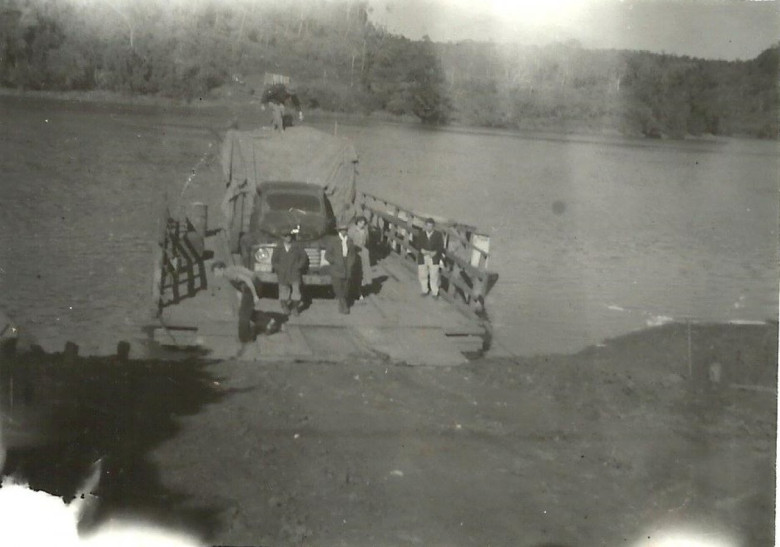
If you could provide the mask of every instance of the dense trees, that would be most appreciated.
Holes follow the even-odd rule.
[[[638,51],[589,51],[572,42],[542,47],[465,43],[439,45],[440,57],[455,108],[454,119],[463,123],[514,128],[528,127],[558,129],[575,127],[604,130],[617,129],[625,133],[675,137],[705,134],[723,135],[738,134],[778,138],[778,46],[769,49],[752,61],[712,61]]]
[[[572,42],[540,47],[469,42],[437,44],[427,39],[415,41],[391,34],[371,22],[369,4],[353,0],[288,0],[284,2],[257,0],[192,0],[188,2],[140,2],[123,0],[0,0],[0,86],[36,90],[106,90],[134,94],[153,94],[184,99],[218,95],[239,80],[251,82],[244,90],[260,86],[258,76],[269,71],[291,75],[299,95],[308,106],[337,111],[385,111],[393,114],[415,116],[425,123],[458,123],[509,128],[611,130],[650,136],[698,134],[742,134],[778,138],[778,45],[751,61],[725,62],[632,51],[592,51]]]
[[[434,124],[447,122],[451,107],[443,87],[444,78],[433,43],[428,39],[417,42],[400,37],[380,33],[378,40],[369,50],[363,77],[365,89],[372,97],[375,106],[394,114],[414,114],[425,123]]]

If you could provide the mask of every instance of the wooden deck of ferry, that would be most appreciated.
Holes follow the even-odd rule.
[[[160,323],[152,332],[155,342],[163,346],[200,347],[212,358],[236,358],[254,361],[337,361],[349,358],[377,358],[414,365],[457,365],[466,361],[466,355],[481,351],[486,333],[486,326],[457,310],[444,298],[420,297],[419,287],[412,271],[398,257],[390,255],[374,267],[374,276],[379,280],[377,292],[354,304],[349,315],[338,314],[336,301],[326,296],[312,299],[298,316],[287,317],[281,313],[278,301],[272,298],[262,298],[260,309],[280,323],[280,330],[271,334],[259,333],[254,343],[239,344],[237,333],[238,300],[234,289],[227,284],[209,278],[208,288],[196,296],[164,310]]]

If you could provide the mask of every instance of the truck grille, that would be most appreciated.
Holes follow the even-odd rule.
[[[321,253],[319,248],[305,248],[306,253],[308,257],[309,263],[309,269],[319,269],[321,260],[320,262]]]

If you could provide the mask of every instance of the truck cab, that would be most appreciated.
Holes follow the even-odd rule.
[[[324,249],[325,245],[324,238],[335,233],[336,221],[331,204],[322,187],[316,184],[291,181],[266,181],[257,185],[247,232],[241,237],[241,255],[245,266],[254,271],[263,283],[277,283],[277,277],[272,268],[272,258],[273,250],[284,234],[293,231],[296,235],[296,242],[305,249],[308,259],[308,266],[304,273],[304,283],[311,285],[326,285],[330,283]]]

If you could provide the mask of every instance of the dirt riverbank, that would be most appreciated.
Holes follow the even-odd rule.
[[[68,496],[94,457],[106,457],[106,472],[101,484],[102,516],[128,512],[197,531],[211,544],[248,545],[628,545],[668,527],[696,527],[733,537],[733,545],[769,545],[773,543],[777,326],[695,326],[691,367],[677,350],[688,343],[685,325],[668,325],[615,339],[577,354],[514,360],[487,360],[450,368],[413,368],[381,362],[259,364],[233,361],[129,362],[89,358],[70,361],[63,355],[18,356],[32,386],[27,394],[17,383],[16,411],[6,414],[6,436],[12,445],[5,470],[27,476],[33,486]],[[17,426],[36,423],[37,436]]]

